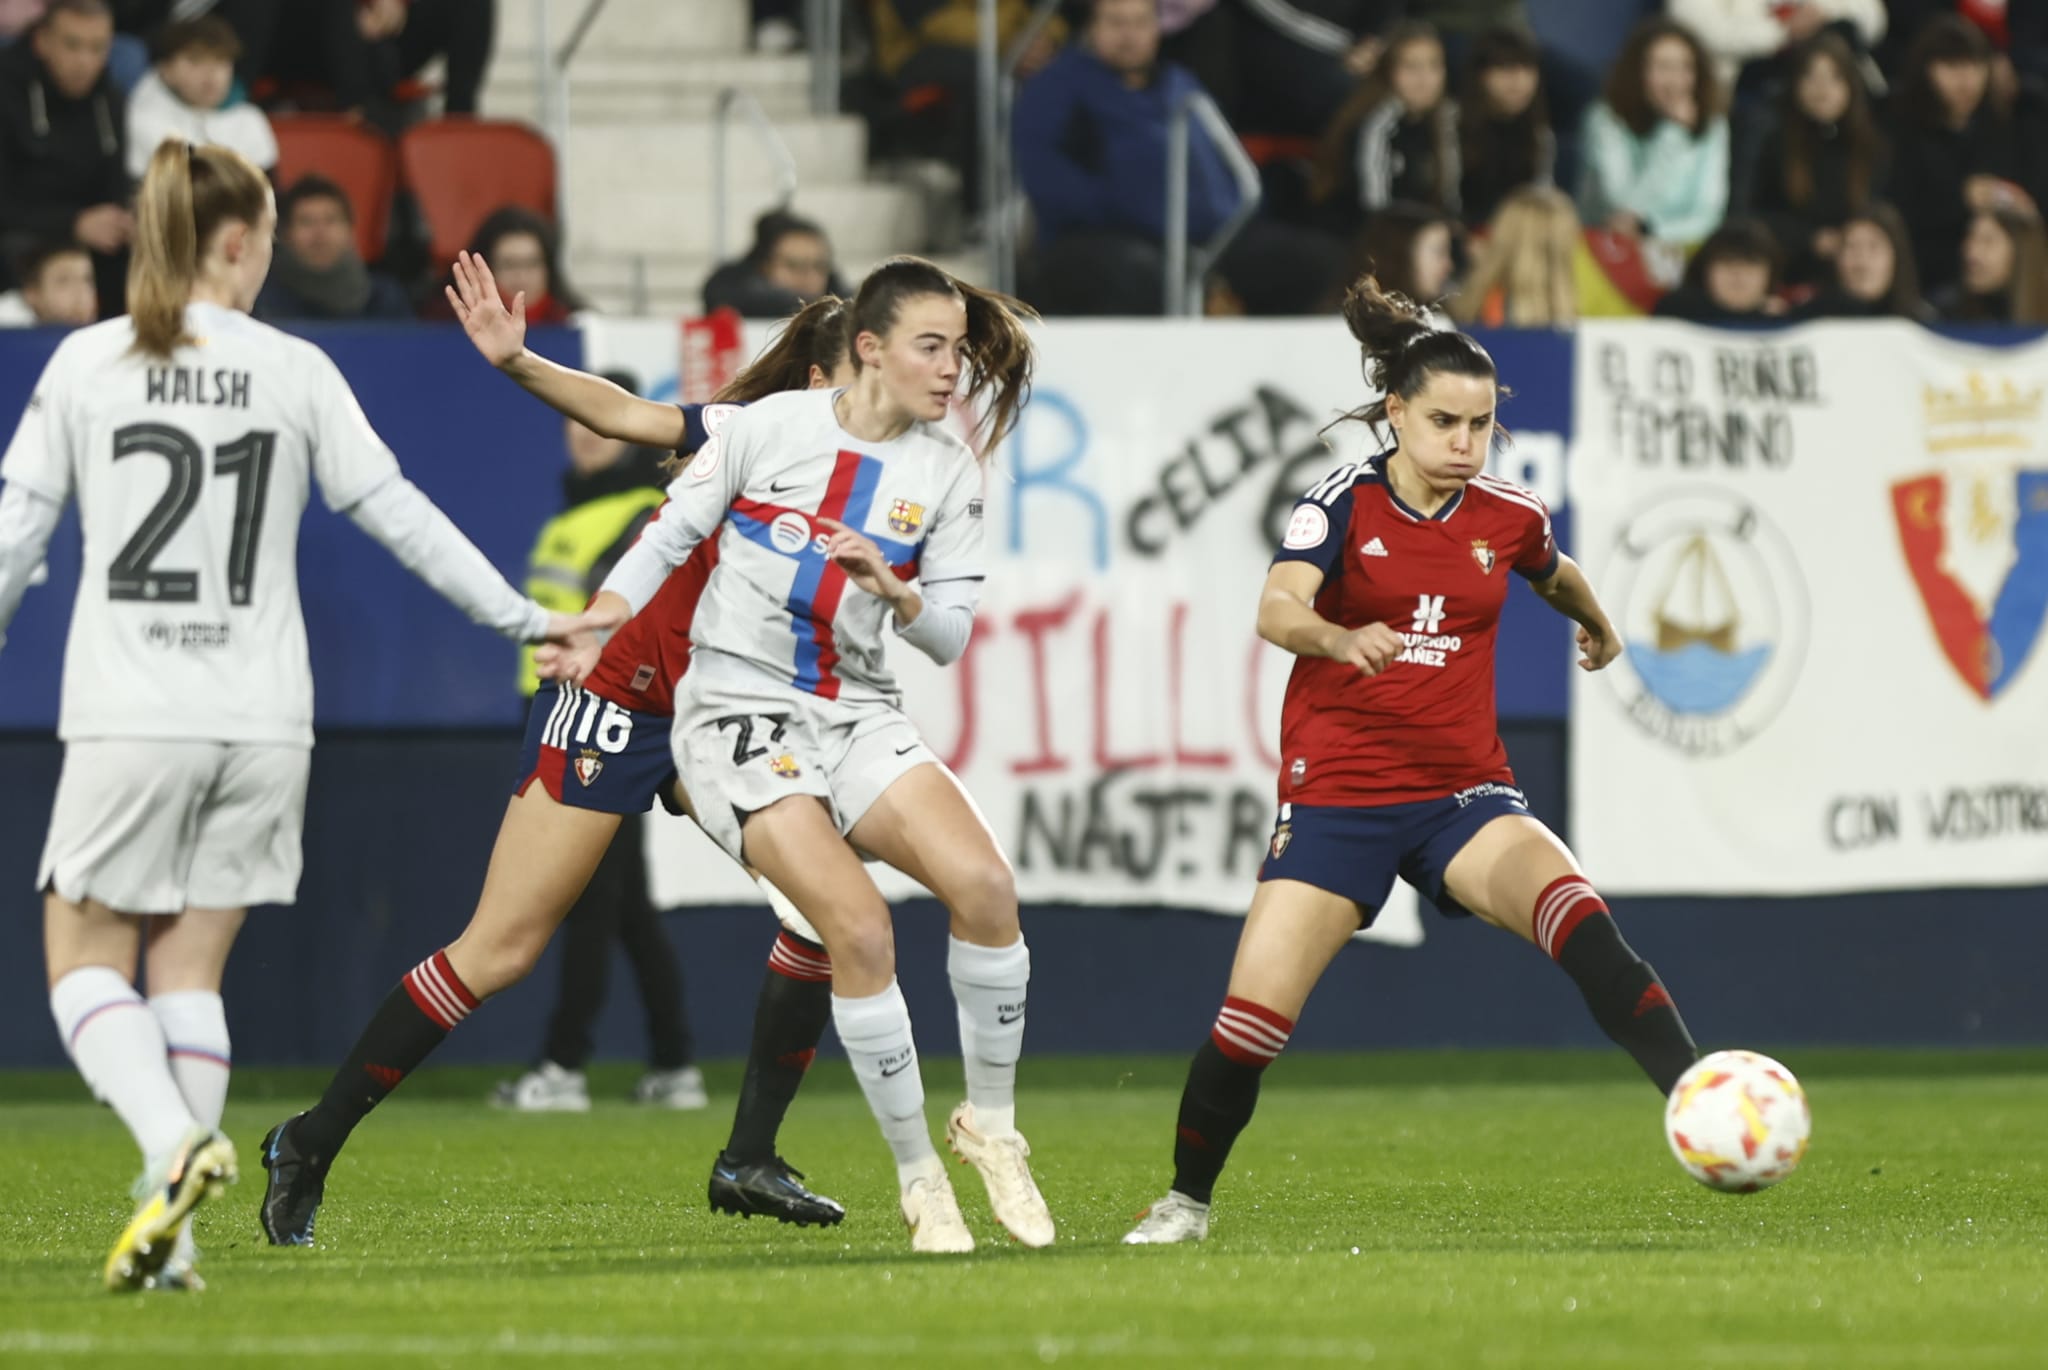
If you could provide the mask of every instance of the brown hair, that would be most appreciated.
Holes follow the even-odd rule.
[[[1322,431],[1346,421],[1362,421],[1378,429],[1387,419],[1386,395],[1413,399],[1435,374],[1450,374],[1484,379],[1498,383],[1497,369],[1490,355],[1474,338],[1456,330],[1437,330],[1427,319],[1426,308],[1403,295],[1385,291],[1371,274],[1360,277],[1347,291],[1342,306],[1343,319],[1360,345],[1363,379],[1383,397],[1338,419]],[[1505,386],[1497,392],[1505,398]]]
[[[1723,262],[1760,264],[1768,270],[1768,291],[1775,293],[1784,258],[1780,246],[1768,227],[1760,219],[1739,216],[1727,219],[1706,238],[1686,265],[1681,287],[1706,292],[1708,274],[1712,267]]]
[[[713,403],[749,404],[774,393],[808,389],[812,366],[829,376],[837,369],[848,353],[847,302],[829,293],[810,302],[787,320],[768,347],[713,395]],[[678,475],[688,458],[679,451],[663,459],[662,470],[670,476]]]
[[[847,333],[849,342],[864,332],[885,336],[906,300],[925,295],[951,296],[963,302],[967,318],[966,361],[969,377],[964,401],[981,415],[972,432],[982,459],[988,460],[1004,437],[1013,429],[1030,393],[1034,351],[1025,323],[1038,317],[1034,309],[1015,298],[966,283],[926,260],[908,255],[890,258],[875,268],[862,283],[852,304]],[[861,363],[856,349],[852,354],[857,369]]]
[[[1537,73],[1536,87],[1528,108],[1515,118],[1514,129],[1521,146],[1516,150],[1539,175],[1544,164],[1546,134],[1552,129],[1546,92],[1541,74],[1540,51],[1534,39],[1521,29],[1501,24],[1485,30],[1474,40],[1467,61],[1459,119],[1461,132],[1461,173],[1467,177],[1492,170],[1487,165],[1494,141],[1487,133],[1498,116],[1488,103],[1485,80],[1487,72],[1506,69],[1530,69]],[[1468,214],[1474,206],[1463,206]]]
[[[1462,322],[1472,322],[1483,316],[1496,289],[1502,296],[1502,324],[1511,327],[1570,327],[1578,321],[1579,310],[1573,257],[1582,232],[1576,208],[1570,197],[1554,187],[1530,186],[1513,193],[1501,205],[1462,291],[1452,305],[1452,314]]]
[[[2048,323],[2048,233],[2039,214],[2021,206],[2006,205],[1979,211],[1975,217],[1991,219],[2010,241],[2013,250],[2011,275],[2005,291],[2008,307],[2004,322],[2035,325]]]
[[[149,45],[153,62],[161,63],[188,52],[220,58],[232,63],[243,55],[243,46],[233,27],[217,15],[208,14],[196,19],[170,22],[159,29]]]
[[[1815,192],[1815,165],[1820,153],[1820,128],[1799,102],[1798,87],[1815,61],[1826,60],[1833,64],[1849,89],[1849,105],[1838,123],[1849,154],[1847,191],[1851,208],[1862,205],[1870,195],[1882,144],[1871,109],[1870,96],[1859,65],[1848,43],[1835,32],[1823,31],[1795,49],[1788,67],[1790,77],[1785,84],[1780,124],[1782,141],[1783,189],[1790,205],[1807,207]]]
[[[1452,236],[1454,253],[1460,224],[1452,215],[1433,206],[1398,200],[1374,211],[1356,240],[1353,267],[1358,272],[1372,272],[1385,290],[1412,298],[1421,297],[1415,270],[1417,241],[1430,229],[1441,224]],[[1421,301],[1427,305],[1436,303],[1432,299]]]
[[[218,230],[231,221],[257,226],[269,202],[269,184],[263,173],[236,151],[214,145],[193,145],[178,137],[167,137],[152,155],[136,198],[137,223],[127,284],[127,306],[133,321],[136,351],[167,359],[176,348],[192,341],[184,330],[184,310],[198,276],[203,255]]]
[[[1649,100],[1645,71],[1650,48],[1663,39],[1674,38],[1688,46],[1694,61],[1695,124],[1689,131],[1697,140],[1724,110],[1723,94],[1713,60],[1698,37],[1688,27],[1667,18],[1652,17],[1639,22],[1629,34],[1608,72],[1601,98],[1618,119],[1638,137],[1647,137],[1661,116]]]
[[[1320,202],[1329,198],[1346,180],[1354,163],[1358,130],[1375,109],[1394,96],[1392,74],[1404,49],[1424,41],[1436,45],[1442,54],[1442,41],[1435,27],[1424,21],[1404,21],[1391,29],[1384,47],[1371,72],[1337,111],[1319,139],[1310,188],[1311,199]],[[1437,203],[1448,207],[1457,203],[1459,171],[1458,110],[1449,93],[1448,65],[1444,91],[1430,110],[1415,112],[1430,120],[1433,134]]]
[[[1908,50],[1895,87],[1897,103],[1913,123],[1932,130],[1948,125],[1948,110],[1934,84],[1930,68],[1936,64],[1977,64],[1989,69],[1994,59],[1994,50],[1986,34],[1974,24],[1955,13],[1942,13],[1930,18],[1917,34]],[[1987,107],[2002,120],[2010,113],[2010,97],[2001,93],[1997,82],[1987,78],[1986,92],[1979,109]]]
[[[1921,293],[1909,230],[1900,212],[1888,202],[1876,199],[1846,217],[1841,227],[1844,235],[1852,225],[1865,222],[1878,229],[1888,240],[1893,256],[1893,275],[1883,301],[1888,314],[1915,319],[1926,319],[1930,311]],[[1839,287],[1839,253],[1836,279]]]

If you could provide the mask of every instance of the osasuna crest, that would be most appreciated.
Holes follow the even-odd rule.
[[[1272,857],[1276,859],[1281,858],[1291,841],[1291,825],[1283,820],[1276,829],[1271,840],[1270,848]]]
[[[1496,555],[1485,539],[1473,540],[1471,545],[1472,555],[1484,574],[1490,574],[1496,564]]]
[[[898,498],[892,503],[888,518],[889,527],[900,535],[908,536],[914,534],[921,528],[924,516],[924,506]]]
[[[588,787],[596,780],[604,767],[604,762],[597,750],[584,748],[573,764],[574,772],[583,786]]]
[[[2014,679],[2038,640],[2048,606],[2048,469],[2000,473],[1932,474],[1893,484],[1892,495],[1902,552],[1923,600],[1935,638],[1964,683],[1984,701],[1993,699]]]

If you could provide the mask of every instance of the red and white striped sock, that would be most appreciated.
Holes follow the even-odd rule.
[[[784,930],[779,934],[767,961],[770,970],[789,979],[804,983],[830,982],[832,975],[831,959],[824,948]]]
[[[1295,1024],[1292,1020],[1250,1000],[1228,996],[1212,1029],[1211,1039],[1224,1055],[1238,1064],[1262,1068],[1272,1062],[1285,1047]]]
[[[1603,899],[1583,876],[1573,873],[1558,878],[1545,887],[1538,897],[1534,909],[1532,932],[1537,945],[1554,960],[1559,959],[1566,943],[1585,919],[1596,914],[1608,914],[1609,910]]]
[[[424,960],[404,977],[402,984],[416,1006],[444,1030],[452,1030],[476,1008],[479,1001],[463,983],[449,962],[444,949]]]

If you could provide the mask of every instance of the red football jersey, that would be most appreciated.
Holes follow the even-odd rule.
[[[652,600],[614,634],[602,651],[599,662],[585,682],[585,689],[624,708],[668,716],[674,715],[674,692],[690,662],[692,620],[699,600],[717,561],[717,538],[704,540],[667,578]]]
[[[1388,482],[1383,456],[1335,469],[1297,502],[1275,561],[1307,561],[1325,574],[1314,607],[1327,620],[1351,629],[1382,621],[1402,635],[1407,647],[1387,670],[1372,678],[1330,658],[1297,658],[1283,705],[1280,801],[1304,805],[1371,806],[1439,799],[1484,782],[1514,782],[1497,729],[1494,684],[1494,639],[1511,569],[1534,581],[1550,577],[1559,561],[1547,509],[1534,493],[1503,479],[1480,474],[1431,518],[1403,505]]]

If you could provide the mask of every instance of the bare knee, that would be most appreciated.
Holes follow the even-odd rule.
[[[964,940],[984,945],[1007,945],[1019,935],[1018,902],[1013,868],[999,853],[992,853],[949,880],[943,896],[952,916],[953,932]]]
[[[856,977],[863,982],[885,982],[895,974],[893,926],[885,906],[875,910],[841,915],[825,933],[827,949],[836,972]]]
[[[517,983],[532,972],[546,946],[547,938],[511,931],[482,934],[470,929],[446,949],[449,962],[470,993],[480,1000],[488,998]]]

